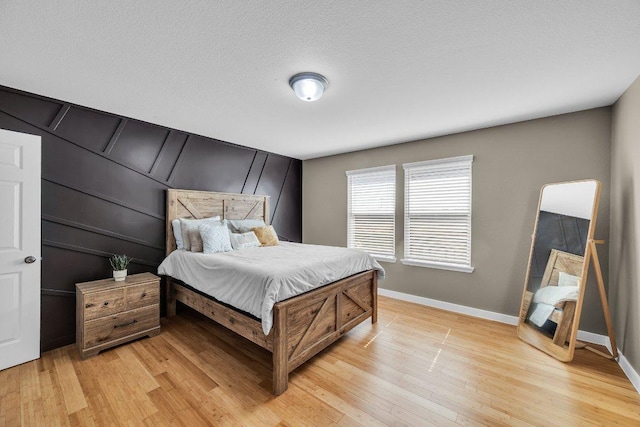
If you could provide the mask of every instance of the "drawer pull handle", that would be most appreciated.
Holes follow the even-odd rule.
[[[108,306],[109,304],[109,303],[107,300],[105,303],[104,301],[104,306]]]
[[[125,323],[121,324],[118,324],[114,325],[114,329],[124,327],[129,326],[133,324],[137,323],[137,320],[135,319],[130,322]]]

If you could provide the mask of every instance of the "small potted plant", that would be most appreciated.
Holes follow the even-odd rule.
[[[113,270],[113,277],[116,282],[123,281],[127,278],[127,267],[131,259],[125,255],[117,255],[115,254],[110,257],[110,263]]]

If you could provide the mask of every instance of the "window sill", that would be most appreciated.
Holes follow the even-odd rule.
[[[405,265],[432,268],[454,271],[458,272],[471,273],[474,271],[474,267],[452,264],[441,263],[425,261],[421,260],[405,259],[401,259],[401,263]]]
[[[395,263],[397,261],[396,257],[390,256],[384,256],[376,255],[372,255],[376,261],[381,262],[391,263]]]

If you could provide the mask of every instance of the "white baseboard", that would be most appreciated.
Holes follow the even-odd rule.
[[[609,338],[607,335],[598,334],[582,330],[578,330],[577,339],[581,341],[595,344],[610,347],[610,343]]]
[[[457,313],[494,321],[511,325],[517,325],[518,321],[518,317],[490,311],[447,302],[413,295],[382,288],[378,288],[379,295],[385,296]],[[618,350],[619,355],[618,362],[624,372],[639,393],[640,393],[640,375],[631,365],[621,352]],[[609,337],[605,335],[579,330],[577,338],[582,341],[605,346],[611,351]]]
[[[618,354],[619,356],[617,361],[619,365],[634,387],[640,394],[640,375],[629,362],[620,350],[618,348]],[[611,345],[607,340],[606,346],[611,353]]]
[[[518,317],[485,310],[470,307],[442,301],[413,295],[386,289],[380,288],[378,290],[379,295],[387,296],[396,299],[412,302],[423,305],[480,318],[491,320],[512,325],[517,325],[518,321]]]

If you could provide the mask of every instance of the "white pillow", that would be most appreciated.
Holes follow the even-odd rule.
[[[237,233],[246,233],[257,227],[262,227],[266,226],[265,222],[260,219],[244,219],[242,220],[228,220],[229,227],[232,232]]]
[[[560,271],[559,273],[558,286],[579,286],[580,284],[580,278],[576,276]]]
[[[228,226],[224,223],[205,222],[198,225],[198,229],[202,238],[203,244],[203,253],[208,254],[231,251],[232,249],[229,233]]]
[[[180,220],[175,218],[172,222],[173,233],[175,238],[176,244],[178,250],[183,250],[184,248],[182,233],[181,229]]]
[[[220,223],[220,216],[216,216],[208,218],[200,219],[189,219],[181,218],[179,219],[181,232],[182,243],[183,249],[190,251],[191,249],[191,239],[190,234],[194,232],[197,233],[199,224],[207,222]]]
[[[234,250],[238,250],[253,247],[260,247],[261,244],[256,235],[252,230],[248,232],[239,234],[237,233],[230,233],[231,244]]]

